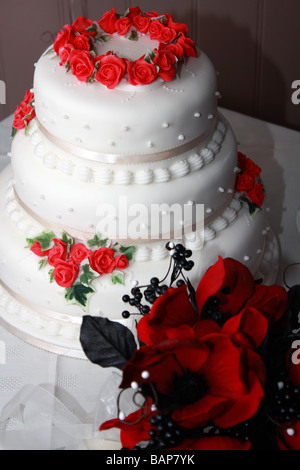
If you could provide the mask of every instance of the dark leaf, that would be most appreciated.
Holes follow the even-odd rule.
[[[128,360],[132,358],[137,346],[133,334],[128,328],[121,324],[101,317],[85,316],[84,315],[81,328],[80,340],[83,350],[90,361],[102,367],[115,367],[122,370]]]
[[[196,312],[199,314],[198,309],[197,303],[196,300],[196,293],[194,288],[191,283],[189,279],[187,279],[187,285],[189,293],[189,297],[192,305]]]

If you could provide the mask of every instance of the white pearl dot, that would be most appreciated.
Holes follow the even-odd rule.
[[[249,261],[250,259],[250,257],[246,255],[245,257],[244,255],[244,261]]]
[[[169,123],[165,122],[162,124],[162,127],[166,129],[167,128],[169,127]]]
[[[150,377],[150,373],[148,371],[144,371],[141,373],[141,377],[146,380],[147,379]]]
[[[291,428],[288,428],[286,431],[286,433],[290,436],[294,436],[295,434],[295,430]]]
[[[198,118],[201,117],[201,113],[197,112],[194,114],[194,117]]]
[[[131,383],[131,388],[135,390],[139,389],[138,388],[138,383],[134,381]]]
[[[219,187],[219,192],[220,192],[224,193],[225,191],[226,190],[222,187]]]
[[[206,211],[206,213],[209,213],[207,214],[212,213],[212,209],[211,208],[207,208]]]
[[[120,412],[119,415],[119,420],[122,421],[125,419],[125,414],[122,412]]]
[[[208,117],[209,120],[211,120],[215,117],[214,116],[213,114],[209,114]]]
[[[185,136],[183,135],[179,135],[178,138],[178,140],[182,141],[185,140]]]

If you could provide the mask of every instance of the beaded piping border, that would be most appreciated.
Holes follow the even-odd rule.
[[[121,185],[129,185],[134,184],[141,185],[155,183],[165,183],[185,176],[192,172],[198,171],[212,162],[220,151],[226,132],[226,125],[220,120],[218,120],[212,138],[208,144],[198,152],[195,152],[185,158],[180,158],[176,157],[176,162],[167,167],[160,167],[155,169],[147,168],[140,169],[137,164],[137,169],[126,169],[114,170],[104,166],[98,170],[94,170],[87,165],[83,166],[61,157],[55,152],[49,150],[41,132],[37,129],[33,128],[31,136],[29,138],[34,150],[35,155],[41,159],[45,167],[49,169],[61,171],[65,175],[70,176],[74,176],[80,181],[88,183],[96,183],[106,185],[110,184]]]

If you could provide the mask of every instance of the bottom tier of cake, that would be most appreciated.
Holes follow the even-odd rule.
[[[65,299],[64,290],[54,282],[50,283],[47,269],[39,269],[37,257],[29,250],[25,248],[27,238],[33,237],[46,229],[24,211],[16,199],[14,193],[11,167],[9,165],[0,175],[0,322],[10,331],[35,346],[57,353],[79,358],[85,358],[79,339],[82,316],[86,314],[103,317],[126,324],[133,331],[138,317],[133,315],[128,319],[122,318],[122,312],[125,308],[123,296],[130,293],[133,286],[149,284],[151,277],[164,278],[168,271],[170,260],[169,252],[165,248],[167,241],[156,242],[138,247],[128,268],[124,272],[123,284],[113,283],[110,276],[104,275],[93,281],[94,294],[89,301],[88,308],[84,312],[78,305],[68,304]],[[273,284],[276,277],[278,261],[278,244],[262,210],[251,216],[247,204],[243,204],[235,194],[230,205],[214,228],[206,228],[205,244],[200,248],[196,238],[187,237],[181,242],[193,251],[192,259],[195,264],[193,270],[188,273],[190,281],[196,287],[207,268],[216,262],[219,256],[224,258],[230,257],[244,263],[251,271],[256,278],[263,279],[264,284]]]

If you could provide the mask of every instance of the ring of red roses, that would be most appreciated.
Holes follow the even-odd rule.
[[[188,30],[186,25],[174,22],[171,15],[159,15],[155,12],[143,14],[138,7],[130,9],[130,13],[126,16],[116,15],[115,8],[103,15],[102,19],[97,22],[81,17],[77,18],[72,26],[66,25],[58,34],[54,43],[53,49],[60,58],[60,66],[65,65],[79,81],[88,82],[96,80],[111,89],[115,88],[127,72],[130,85],[147,85],[153,82],[159,77],[164,81],[171,81],[176,77],[178,61],[191,56],[198,57],[194,41],[187,34]],[[159,47],[150,54],[144,55],[137,60],[131,61],[118,56],[110,51],[103,55],[96,56],[94,49],[99,27],[106,33],[111,34],[117,33],[125,37],[133,26],[140,34],[149,34],[151,40],[159,41]]]

